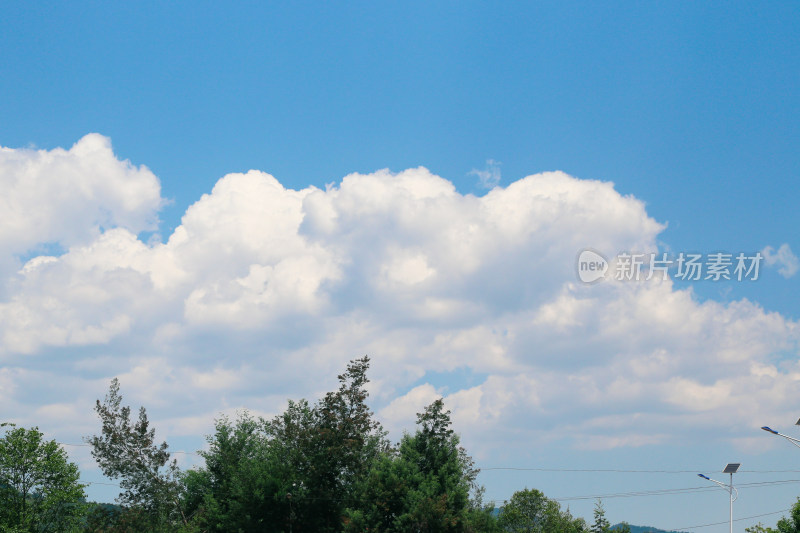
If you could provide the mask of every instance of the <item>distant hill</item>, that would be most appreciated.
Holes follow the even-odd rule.
[[[658,528],[647,526],[638,526],[630,524],[629,525],[631,533],[679,533],[679,532],[664,530]],[[612,530],[619,528],[623,524],[617,524],[611,527]]]

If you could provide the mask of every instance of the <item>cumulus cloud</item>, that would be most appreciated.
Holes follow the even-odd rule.
[[[136,167],[128,161],[120,161],[114,156],[109,138],[89,133],[68,150],[60,148],[49,150],[15,149],[0,147],[0,183],[3,193],[0,197],[0,208],[4,217],[0,230],[0,254],[24,254],[44,244],[58,244],[66,247],[89,242],[100,234],[103,228],[123,227],[135,233],[156,228],[158,211],[163,205],[159,181],[151,171],[144,166]]]
[[[785,278],[791,278],[800,268],[800,260],[792,251],[788,243],[784,243],[776,250],[770,246],[765,247],[761,252],[767,266],[778,266],[778,272]]]
[[[669,280],[583,285],[575,278],[574,259],[581,249],[658,251],[657,239],[664,226],[651,218],[640,200],[619,194],[611,183],[578,179],[557,171],[532,175],[479,197],[460,194],[451,183],[423,168],[349,175],[328,188],[287,189],[274,176],[258,171],[226,175],[189,209],[167,242],[143,243],[136,232],[152,225],[159,205],[158,182],[148,171],[114,159],[107,141],[95,135],[80,141],[98,148],[54,152],[68,160],[99,151],[105,164],[92,177],[66,166],[76,182],[106,183],[104,200],[93,203],[95,215],[75,214],[65,229],[29,230],[26,243],[6,246],[25,251],[54,238],[65,244],[66,252],[32,258],[7,280],[8,292],[0,301],[0,396],[23,417],[90,417],[91,406],[115,374],[136,403],[148,405],[176,436],[198,428],[214,413],[246,406],[266,415],[281,410],[287,398],[316,397],[335,386],[335,377],[349,359],[368,353],[373,359],[371,391],[378,415],[393,429],[412,427],[415,413],[441,393],[459,428],[479,451],[548,442],[556,434],[576,435],[574,444],[595,449],[650,446],[685,437],[701,425],[724,428],[733,419],[755,421],[761,413],[799,402],[798,324],[746,300],[725,303],[697,301],[690,289],[677,289]],[[50,381],[60,383],[39,397],[28,392]],[[37,179],[59,182],[63,175],[55,168]],[[22,212],[37,200],[18,195]],[[25,152],[31,159],[51,157],[49,153]],[[68,218],[71,206],[54,207]],[[109,201],[139,195],[139,201]]]

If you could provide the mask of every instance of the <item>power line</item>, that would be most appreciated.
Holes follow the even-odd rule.
[[[559,497],[547,498],[555,501],[562,502],[603,499],[654,496],[707,492],[719,490],[718,487],[703,485],[702,486],[686,487],[671,489],[659,489],[588,495]],[[794,479],[790,480],[780,480],[761,482],[746,483],[737,485],[738,489],[757,488],[762,488],[770,486],[796,483],[800,483],[800,479]],[[506,500],[493,499],[487,501],[495,504],[505,502]]]
[[[482,471],[499,471],[503,470],[510,471],[531,471],[554,472],[598,473],[665,473],[676,474],[695,473],[705,471],[711,471],[715,469],[681,470],[646,470],[624,469],[574,469],[562,468],[508,467],[488,467],[479,469]]]
[[[718,522],[699,525],[690,526],[682,528],[675,528],[669,530],[671,531],[688,531],[688,530],[719,525],[728,524],[730,521],[721,521],[723,522]],[[739,518],[732,520],[735,522],[747,520],[760,517],[783,513],[791,511],[791,507],[790,509],[786,509],[762,514]]]
[[[651,474],[655,473],[676,474],[695,474],[699,472],[709,472],[716,471],[718,467],[710,468],[701,468],[690,470],[657,470],[635,469],[581,469],[559,468],[518,467],[517,467],[487,467],[479,469],[482,471],[527,471],[552,472],[579,473],[640,473]],[[738,473],[800,473],[800,470],[791,470],[786,469],[782,470],[739,470]]]
[[[120,487],[122,486],[116,483],[101,482],[93,481],[81,481],[82,484],[87,485],[100,485],[111,486]]]

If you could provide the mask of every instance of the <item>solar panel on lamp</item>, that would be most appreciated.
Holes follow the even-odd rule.
[[[742,463],[728,463],[723,471],[723,473],[727,473],[731,474],[736,473],[741,464]]]

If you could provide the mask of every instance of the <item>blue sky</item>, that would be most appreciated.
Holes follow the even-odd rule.
[[[81,404],[75,390],[95,399],[112,376],[121,374],[123,393],[148,406],[180,449],[197,449],[216,412],[243,406],[269,414],[286,398],[318,394],[319,385],[292,372],[301,362],[315,361],[334,378],[346,360],[371,349],[375,364],[375,408],[393,430],[407,425],[417,404],[437,393],[451,397],[455,418],[483,466],[648,469],[658,457],[659,469],[715,468],[737,458],[754,470],[778,470],[800,458],[757,432],[758,424],[790,425],[796,418],[798,343],[798,213],[800,53],[797,3],[539,3],[530,5],[475,3],[252,3],[24,4],[3,2],[0,20],[0,145],[8,147],[0,175],[11,214],[0,237],[3,328],[1,392],[15,411],[3,413],[73,442],[92,428],[91,403]],[[645,251],[750,253],[783,247],[783,260],[764,268],[758,282],[697,282],[619,292],[610,285],[574,288],[574,257],[585,246],[613,255],[629,246]],[[487,497],[503,499],[522,486],[541,488],[548,496],[574,496],[697,485],[696,475],[531,473],[486,471]],[[609,518],[672,528],[725,520],[725,494],[608,499]],[[800,486],[743,491],[741,517],[788,508]],[[191,383],[172,411],[147,384],[159,367],[174,382]],[[141,305],[109,276],[119,268],[143,276]],[[240,376],[260,365],[274,369],[274,389],[264,393]],[[576,388],[574,403],[539,383],[537,375],[566,380]],[[497,168],[499,187],[489,193],[477,174]],[[69,383],[45,392],[48,368],[55,368]],[[593,502],[574,501],[570,508],[589,518]],[[641,432],[603,430],[626,419]],[[489,401],[503,389],[517,391],[507,403]],[[427,236],[407,221],[416,217],[430,223]],[[416,353],[433,354],[440,349],[442,362],[428,363]],[[641,420],[657,420],[659,438],[644,438],[653,428]],[[752,481],[778,479],[781,474],[751,473]],[[221,384],[194,404],[209,381]],[[258,294],[232,300],[233,288]],[[661,367],[655,374],[642,371],[646,360]],[[599,362],[573,354],[597,350]],[[204,246],[219,246],[220,256],[206,256]],[[685,525],[674,512],[690,505]],[[59,146],[71,154],[52,161]],[[248,236],[270,243],[260,250]],[[491,417],[506,408],[512,418]],[[536,328],[550,320],[551,333]]]

